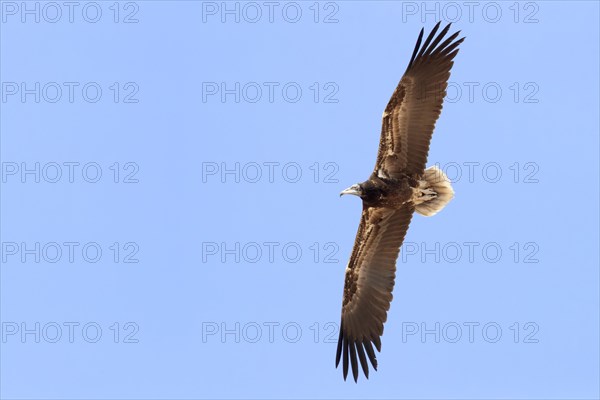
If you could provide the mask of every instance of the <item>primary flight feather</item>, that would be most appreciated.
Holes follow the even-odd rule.
[[[375,350],[381,351],[381,337],[391,301],[395,278],[396,261],[414,211],[426,216],[436,215],[452,198],[454,193],[448,179],[442,171],[435,167],[425,169],[430,142],[435,124],[440,115],[453,61],[464,38],[456,40],[460,31],[445,38],[450,28],[450,23],[436,36],[440,26],[439,21],[422,44],[424,29],[420,33],[410,61],[406,70],[384,111],[379,148],[375,169],[368,180],[344,190],[340,193],[360,196],[364,205],[355,242],[345,274],[341,322],[336,357],[336,368],[342,362],[344,380],[351,366],[355,382],[359,374],[359,362],[367,379],[369,374],[369,363],[377,370],[377,361]]]

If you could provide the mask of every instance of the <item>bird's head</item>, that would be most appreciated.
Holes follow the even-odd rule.
[[[361,197],[362,197],[363,193],[363,189],[361,185],[362,184],[355,184],[344,190],[340,193],[340,197],[347,194],[355,195]]]

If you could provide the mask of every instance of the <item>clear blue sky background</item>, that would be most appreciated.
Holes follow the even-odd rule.
[[[72,10],[39,4],[39,23],[16,2],[2,1],[1,50],[2,265],[1,270],[1,397],[6,398],[443,398],[599,398],[598,147],[599,3],[593,2],[478,3],[475,8],[416,2],[276,2],[270,22],[268,5],[238,5],[239,15],[223,13],[222,3],[178,1],[99,2],[100,16],[94,5],[82,2]],[[385,328],[379,371],[356,384],[344,381],[334,361],[345,265],[353,244],[361,207],[358,198],[338,198],[339,191],[371,174],[378,145],[381,113],[405,68],[421,26],[430,29],[437,19],[451,21],[467,36],[453,68],[449,94],[433,138],[429,164],[439,163],[454,181],[456,198],[435,218],[414,217],[398,266],[394,299]]]

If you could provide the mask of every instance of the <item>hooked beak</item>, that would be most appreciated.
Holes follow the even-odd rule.
[[[358,185],[354,185],[340,192],[340,197],[344,195],[349,194],[353,195],[360,196],[360,193]]]

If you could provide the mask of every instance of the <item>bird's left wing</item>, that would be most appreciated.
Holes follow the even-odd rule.
[[[413,206],[408,203],[398,209],[367,207],[363,208],[361,220],[348,266],[346,270],[340,331],[336,357],[336,368],[343,354],[343,373],[346,380],[350,361],[355,381],[358,377],[358,360],[367,378],[369,370],[366,355],[369,359],[376,370],[377,364],[373,343],[379,352],[381,348],[380,337],[383,333],[383,325],[386,320],[392,297],[392,292],[395,281],[395,264],[414,210]]]
[[[404,173],[421,175],[425,169],[430,142],[435,124],[440,115],[454,58],[458,52],[458,47],[464,39],[455,40],[461,31],[455,33],[443,40],[450,28],[450,23],[436,36],[440,23],[438,23],[421,46],[424,30],[421,31],[407,69],[389,101],[383,114],[379,149],[374,174],[383,177],[396,177]]]

